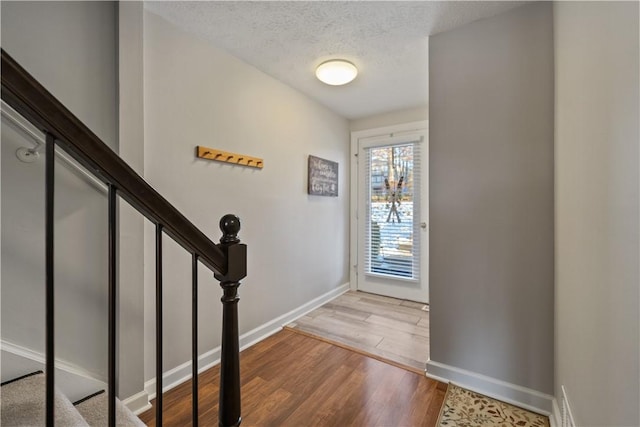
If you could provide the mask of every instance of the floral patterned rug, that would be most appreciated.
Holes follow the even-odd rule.
[[[437,427],[549,427],[548,417],[531,412],[468,390],[449,383],[443,405],[437,423]]]

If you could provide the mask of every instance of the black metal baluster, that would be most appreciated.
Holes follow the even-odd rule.
[[[116,427],[116,412],[117,368],[116,364],[117,344],[117,310],[117,284],[116,280],[117,268],[117,218],[116,214],[117,200],[117,188],[113,185],[109,185],[108,190],[108,225],[109,271],[108,276],[109,284],[108,309],[109,311],[108,318],[108,423],[109,427]]]
[[[55,350],[54,343],[55,334],[54,321],[55,296],[54,289],[54,227],[55,223],[54,212],[54,175],[55,153],[55,139],[53,135],[47,133],[46,138],[45,181],[46,192],[45,201],[45,251],[46,263],[45,267],[46,283],[46,305],[45,309],[46,323],[46,359],[45,363],[46,369],[46,376],[45,380],[46,384],[46,427],[54,427],[54,386],[55,382],[54,375]]]
[[[192,257],[192,427],[198,427],[198,255],[194,253]]]
[[[241,422],[241,394],[239,352],[239,336],[237,307],[239,299],[237,289],[240,284],[239,280],[246,276],[246,245],[241,244],[237,234],[240,230],[240,219],[234,215],[225,215],[220,221],[220,227],[223,233],[219,246],[227,259],[227,271],[223,274],[215,274],[216,279],[220,281],[223,292],[222,302],[223,306],[222,342],[220,372],[219,419],[219,426],[239,426]]]
[[[162,233],[163,226],[160,224],[156,224],[156,426],[162,427],[162,403],[163,399],[162,392],[163,359],[162,354],[162,338],[163,334],[162,323]]]

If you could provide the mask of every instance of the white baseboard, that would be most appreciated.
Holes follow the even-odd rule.
[[[531,389],[510,383],[480,374],[452,366],[429,360],[425,372],[426,376],[443,382],[452,382],[465,388],[508,403],[548,416],[552,413],[552,408],[553,396]]]
[[[278,332],[286,325],[303,316],[328,302],[349,291],[349,283],[345,283],[289,312],[282,315],[245,334],[240,337],[240,346],[242,350],[251,346],[273,334]]]
[[[10,353],[39,363],[44,366],[46,358],[44,354],[4,340],[0,340],[0,347],[2,350]],[[105,379],[100,377],[99,375],[91,372],[71,363],[59,358],[55,358],[55,364],[56,368],[73,374],[104,383]]]
[[[556,418],[557,422],[557,427],[576,427],[577,425],[574,418],[573,413],[570,406],[570,401],[565,386],[561,384],[561,393],[559,406],[557,403],[558,408],[553,407],[555,412],[557,408],[557,414]]]
[[[251,346],[282,330],[284,326],[312,311],[329,301],[336,298],[349,290],[349,282],[338,287],[308,302],[297,308],[274,319],[240,336],[239,341],[241,351]],[[163,393],[164,393],[192,378],[191,365],[191,360],[163,373]],[[201,373],[220,363],[220,354],[221,348],[219,346],[200,355],[198,359],[198,373]],[[155,398],[156,394],[156,379],[154,378],[144,383],[145,391],[149,399]]]
[[[55,358],[56,386],[73,402],[101,390],[107,390],[108,384],[97,375],[62,359]],[[45,355],[41,353],[4,340],[0,344],[2,352],[6,352],[2,356],[4,360],[2,364],[3,370],[3,376],[16,377],[38,370],[45,370]],[[151,408],[147,392],[143,391],[123,400],[124,404],[137,415]],[[6,358],[14,358],[8,362]]]
[[[126,405],[136,416],[152,408],[149,397],[146,391],[142,391],[123,400],[122,403]]]
[[[550,417],[549,415],[550,427],[563,427],[561,423],[562,417],[562,416],[558,403],[557,398],[556,400],[555,396],[552,402],[552,411]]]
[[[55,377],[56,386],[73,402],[99,390],[105,390],[107,386],[106,382],[99,375],[82,368],[63,359],[55,358]],[[45,371],[45,354],[2,339],[0,345],[2,356],[2,380],[4,381],[38,370]]]

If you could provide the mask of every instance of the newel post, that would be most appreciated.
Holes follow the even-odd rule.
[[[237,291],[242,278],[246,277],[246,245],[241,243],[237,235],[240,230],[240,220],[236,215],[228,214],[220,219],[220,228],[223,233],[219,246],[227,258],[227,270],[225,275],[215,273],[215,278],[220,281],[223,292],[222,302],[223,306],[222,340],[221,351],[220,378],[219,409],[219,427],[239,426],[241,422],[241,404],[240,381],[238,313],[237,308],[239,299]]]

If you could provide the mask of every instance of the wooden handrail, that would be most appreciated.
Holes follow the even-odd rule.
[[[228,269],[227,258],[221,249],[153,188],[124,161],[25,70],[8,54],[2,48],[1,53],[1,97],[14,109],[45,133],[53,135],[61,147],[79,162],[102,180],[117,187],[119,195],[154,223],[162,224],[164,232],[191,253],[198,255],[200,261],[218,274],[225,275]]]

